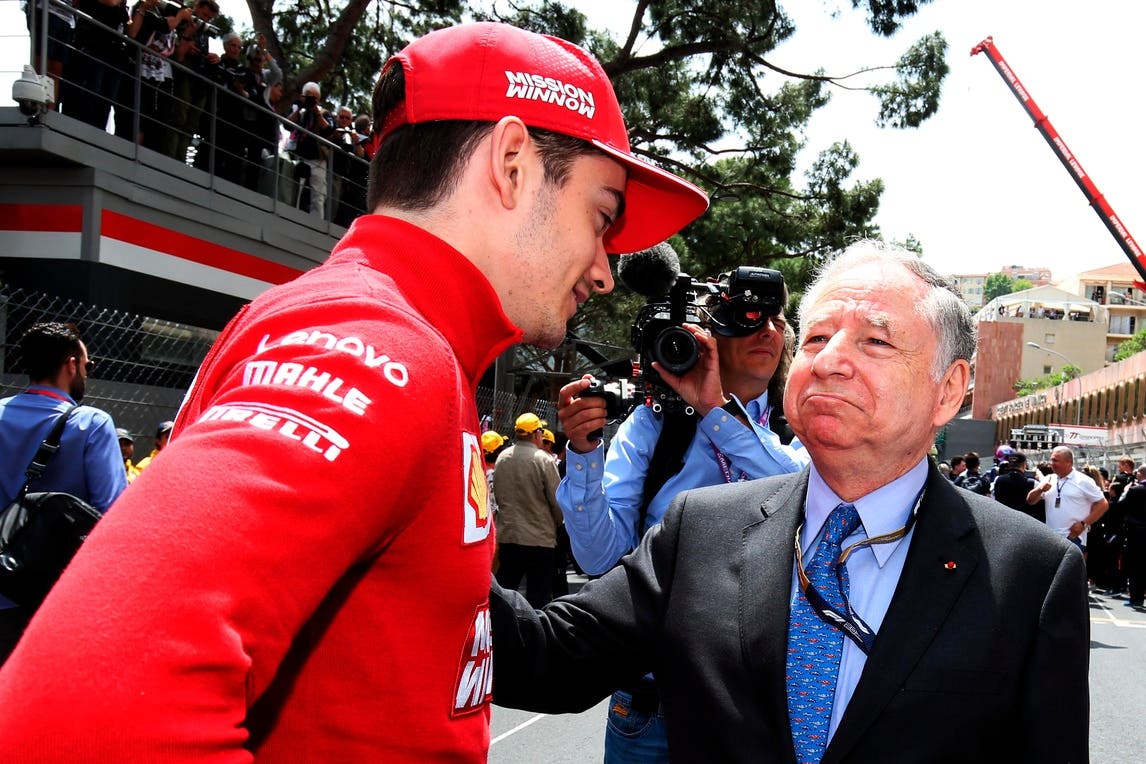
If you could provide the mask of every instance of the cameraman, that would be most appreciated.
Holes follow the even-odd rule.
[[[333,135],[334,129],[331,118],[319,102],[322,92],[318,83],[311,81],[303,86],[300,100],[295,103],[287,119],[298,127],[292,131],[287,147],[309,167],[310,207],[300,205],[303,209],[324,216],[327,191],[327,179],[329,148],[315,136],[327,139]]]
[[[337,110],[333,141],[342,150],[334,152],[333,161],[334,188],[333,193],[334,205],[333,222],[348,228],[353,219],[364,213],[366,204],[367,166],[365,146],[370,136],[358,133],[354,122],[354,112],[345,104]]]
[[[640,405],[620,426],[605,455],[602,443],[589,441],[588,435],[606,425],[605,400],[594,397],[577,397],[590,385],[589,377],[569,383],[560,390],[557,413],[569,440],[566,452],[567,470],[557,492],[575,558],[585,573],[603,574],[635,547],[644,533],[660,521],[671,500],[682,490],[799,471],[810,461],[800,443],[785,445],[791,436],[782,415],[783,388],[794,345],[794,335],[781,312],[763,317],[758,328],[746,334],[721,321],[719,309],[710,312],[706,328],[684,323],[700,345],[700,357],[693,369],[678,377],[653,364],[662,378],[697,414],[655,413],[650,406]],[[605,762],[638,758],[649,761],[668,761],[667,742],[655,686],[648,676],[634,687],[616,692],[611,701],[605,741]],[[728,301],[728,283],[724,280],[714,302]],[[786,284],[780,306],[788,301]],[[676,454],[664,455],[676,445]]]
[[[191,9],[192,17],[178,24],[176,46],[171,58],[182,66],[174,67],[171,131],[166,153],[181,162],[185,162],[188,148],[195,133],[199,133],[203,140],[198,147],[197,155],[208,156],[209,148],[205,140],[210,133],[200,124],[204,121],[204,110],[210,94],[210,70],[219,60],[218,55],[209,52],[209,39],[219,32],[211,23],[220,11],[216,0],[196,0]],[[180,4],[167,0],[165,14],[172,13]]]

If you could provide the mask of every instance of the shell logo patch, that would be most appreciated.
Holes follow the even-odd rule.
[[[492,527],[489,505],[489,489],[478,436],[468,432],[463,432],[463,475],[464,517],[463,544],[468,545],[486,541]]]

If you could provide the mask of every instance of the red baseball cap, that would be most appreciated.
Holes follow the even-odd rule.
[[[646,249],[672,236],[706,210],[709,198],[700,188],[633,155],[620,107],[608,76],[594,57],[585,50],[562,39],[526,31],[505,23],[477,22],[437,30],[411,43],[387,62],[386,67],[399,63],[405,74],[405,100],[386,116],[379,141],[402,125],[441,120],[497,121],[506,116],[516,116],[529,126],[583,139],[626,166],[625,211],[605,235],[605,247],[613,254]]]

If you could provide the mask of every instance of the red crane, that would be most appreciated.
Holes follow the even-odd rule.
[[[997,71],[1033,121],[1036,127],[1085,195],[1088,201],[1129,259],[1141,278],[1134,286],[1146,292],[1146,261],[1143,251],[1093,182],[1091,178],[1054,128],[1046,114],[1041,110],[994,44],[992,37],[988,37],[971,49],[971,55],[985,53]]]

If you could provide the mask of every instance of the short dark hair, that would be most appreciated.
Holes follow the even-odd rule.
[[[400,126],[382,141],[370,164],[368,191],[368,211],[375,209],[380,203],[410,211],[429,209],[438,203],[452,190],[460,175],[461,169],[479,143],[494,128],[494,123],[485,121],[441,120]],[[586,140],[531,127],[529,133],[536,144],[542,161],[546,180],[559,186],[565,182],[573,162],[579,156],[603,153]],[[373,124],[376,135],[384,128],[387,116],[405,100],[404,68],[396,62],[385,68],[373,92]]]
[[[956,455],[951,458],[950,463],[952,467],[954,467],[964,463],[964,457]]]
[[[966,453],[964,456],[964,460],[969,471],[977,470],[980,465],[980,456],[975,452],[971,451]]]
[[[69,357],[81,357],[81,338],[74,325],[55,322],[46,322],[33,325],[23,336],[20,341],[22,361],[26,372],[32,381],[40,381],[54,377]]]

